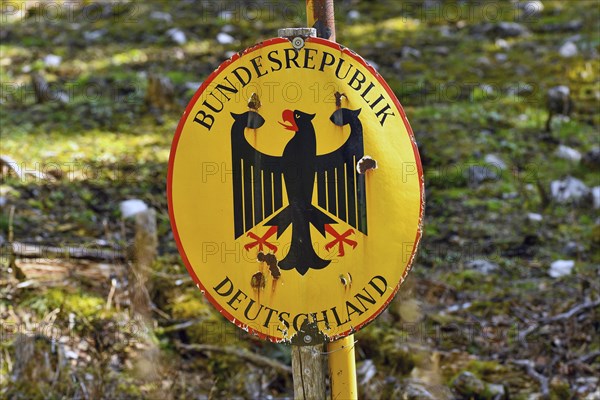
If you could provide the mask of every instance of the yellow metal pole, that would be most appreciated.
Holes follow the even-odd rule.
[[[356,372],[354,341],[354,335],[350,335],[337,341],[331,342],[327,345],[328,360],[331,385],[331,396],[332,400],[354,400],[358,399]],[[306,4],[307,22],[309,27],[313,27],[317,29],[317,36],[334,41],[336,41],[333,0],[306,0]]]
[[[354,335],[350,335],[337,341],[328,343],[328,359],[331,384],[331,396],[332,400],[357,400],[358,398],[356,375],[355,355],[354,344],[355,346]]]

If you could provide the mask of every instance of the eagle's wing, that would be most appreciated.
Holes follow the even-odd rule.
[[[357,173],[356,165],[364,155],[363,134],[362,125],[358,117],[360,110],[352,110],[341,108],[334,112],[330,119],[333,123],[339,126],[349,124],[351,129],[350,135],[344,144],[333,152],[321,155],[317,159],[316,172],[318,205],[360,231],[366,235],[367,230],[365,175]]]
[[[234,119],[231,132],[234,211],[234,230],[236,239],[273,214],[283,206],[282,189],[282,175],[281,158],[267,155],[259,151],[250,145],[244,135],[245,128],[257,129],[264,124],[264,119],[257,113],[253,111],[248,111],[242,114],[230,113]]]

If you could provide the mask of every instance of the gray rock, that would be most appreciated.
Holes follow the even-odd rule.
[[[186,82],[184,85],[184,86],[186,90],[193,90],[195,91],[199,89],[199,88],[202,84],[202,82]]]
[[[496,264],[486,260],[482,259],[477,259],[472,261],[471,261],[466,264],[467,268],[473,269],[485,275],[489,274],[495,271],[500,267]]]
[[[372,359],[367,359],[360,363],[357,369],[357,373],[359,380],[359,385],[365,385],[370,382],[375,375],[377,371],[374,363]]]
[[[235,38],[229,34],[224,32],[221,32],[217,34],[216,39],[219,44],[231,44],[235,42]]]
[[[57,55],[51,54],[49,54],[44,57],[43,61],[46,67],[57,67],[61,64],[62,60],[62,57]]]
[[[106,30],[102,29],[99,30],[87,31],[83,33],[83,36],[86,41],[91,42],[97,41],[97,40],[101,38],[106,34]]]
[[[497,23],[486,23],[478,29],[483,33],[489,36],[502,38],[526,36],[530,34],[529,30],[523,25],[515,22],[501,22]]]
[[[379,64],[378,64],[372,60],[366,60],[368,64],[376,70],[379,70]]]
[[[506,62],[508,60],[508,56],[504,53],[499,53],[495,55],[495,58],[497,62],[502,63]]]
[[[149,16],[150,18],[151,19],[168,23],[172,23],[172,18],[171,14],[165,12],[157,11],[152,11]]]
[[[459,374],[452,383],[452,386],[458,394],[465,398],[475,398],[481,400],[503,400],[508,398],[504,386],[485,382],[476,377],[475,375],[466,371]]]
[[[505,163],[501,158],[494,154],[489,154],[484,157],[484,159],[485,163],[500,170],[505,170],[507,169],[507,165]]]
[[[560,203],[579,202],[590,195],[590,191],[586,185],[580,180],[573,177],[569,176],[563,180],[556,180],[551,182],[550,187],[551,196],[556,202]]]
[[[417,49],[413,48],[409,46],[403,46],[401,50],[402,58],[407,58],[411,57],[416,58],[420,58],[421,56],[421,51]]]
[[[475,165],[469,167],[465,172],[465,177],[470,187],[475,187],[486,181],[493,181],[498,179],[500,174],[492,168],[487,166]]]
[[[541,214],[535,213],[528,213],[528,219],[533,222],[540,222],[543,220],[543,216]]]
[[[172,41],[180,45],[186,44],[187,40],[185,33],[180,29],[178,28],[171,28],[166,32]]]
[[[591,190],[593,201],[593,207],[596,209],[600,208],[600,186],[597,186],[591,189]]]
[[[581,153],[577,150],[567,146],[561,145],[559,145],[556,150],[555,153],[557,157],[571,161],[577,163],[582,159],[582,157]]]
[[[538,17],[543,13],[544,7],[543,3],[539,0],[529,0],[525,1],[519,1],[514,4],[519,11],[518,18],[521,20],[531,20]]]
[[[350,10],[347,15],[347,19],[350,21],[355,21],[359,19],[361,15],[359,11],[355,10]]]
[[[570,275],[575,265],[575,261],[571,260],[557,260],[551,263],[550,268],[548,272],[550,276],[554,278],[558,278],[563,276]]]
[[[144,201],[137,199],[131,199],[123,201],[119,204],[120,211],[123,218],[127,218],[132,217],[140,213],[148,210],[148,206]]]
[[[576,56],[578,53],[578,49],[576,45],[572,42],[568,41],[561,46],[559,50],[559,54],[564,58],[570,58]]]
[[[226,33],[231,34],[236,30],[235,26],[230,24],[227,24],[222,27],[221,31]]]
[[[424,385],[419,382],[415,381],[407,381],[404,386],[402,396],[402,400],[436,400],[436,397],[431,393],[428,390]]]
[[[568,256],[576,256],[581,253],[585,250],[583,246],[580,244],[576,242],[572,241],[570,241],[563,247],[562,252],[564,254]]]

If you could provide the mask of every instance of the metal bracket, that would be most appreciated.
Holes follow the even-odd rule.
[[[306,37],[317,37],[317,30],[314,28],[283,28],[278,30],[279,37],[283,37],[288,39],[291,41],[292,45],[297,51],[303,49]]]

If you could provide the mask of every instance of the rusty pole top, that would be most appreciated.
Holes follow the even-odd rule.
[[[335,30],[334,9],[333,0],[307,0],[306,3],[308,26],[311,27],[316,28],[318,37],[327,39],[332,41],[336,40]]]

